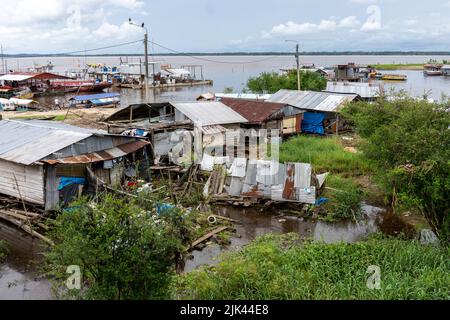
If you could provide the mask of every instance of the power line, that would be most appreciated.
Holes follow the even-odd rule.
[[[200,57],[190,54],[181,52],[167,47],[157,43],[153,41],[148,41],[151,43],[157,46],[169,51],[173,53],[175,53],[181,56],[185,56],[190,57],[194,59],[215,63],[222,64],[229,64],[234,65],[238,64],[241,65],[258,63],[266,61],[277,58],[275,56],[262,59],[258,60],[242,62],[221,61],[206,58]]]
[[[133,44],[141,42],[142,44],[143,40],[137,40],[135,41],[134,41],[108,46],[98,48],[83,50],[69,52],[59,53],[54,55],[70,55],[79,53],[83,53],[96,51],[108,49],[115,48],[119,47]]]

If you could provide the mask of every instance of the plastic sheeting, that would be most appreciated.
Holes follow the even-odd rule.
[[[321,134],[322,136],[325,132],[323,123],[325,118],[325,114],[321,113],[316,113],[306,112],[303,119],[302,126],[302,131],[306,133]]]
[[[66,177],[62,177],[61,176],[60,181],[58,188],[59,191],[63,190],[66,187],[72,185],[85,185],[86,183],[86,179],[84,178]]]

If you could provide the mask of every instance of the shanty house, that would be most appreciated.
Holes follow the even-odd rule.
[[[358,95],[344,94],[338,94],[322,92],[308,91],[280,90],[271,97],[268,102],[280,103],[289,105],[305,111],[303,115],[302,128],[302,132],[318,134],[325,134],[326,131],[332,131],[337,133],[342,127],[342,123],[339,120],[339,111],[348,103],[357,99]]]
[[[248,122],[245,118],[226,105],[220,102],[207,102],[196,102],[180,103],[178,102],[156,103],[133,105],[120,110],[105,120],[109,123],[109,131],[119,133],[123,132],[133,135],[138,135],[147,137],[151,142],[153,149],[153,156],[157,164],[161,158],[170,156],[173,147],[180,142],[172,139],[174,133],[188,130],[193,132],[197,141],[201,138],[203,148],[213,145],[218,148],[223,148],[226,130],[233,130],[240,129],[240,124]]]
[[[134,166],[132,157],[136,157],[139,150],[144,151],[144,147],[149,143],[135,137],[131,137],[108,134],[102,131],[84,129],[56,122],[34,120],[20,121],[5,120],[0,122],[0,194],[19,199],[32,204],[44,207],[47,211],[59,208],[61,199],[67,204],[87,183],[89,170],[104,183],[114,185],[120,183],[123,176]]]
[[[277,129],[284,134],[295,134],[301,132],[301,125],[304,111],[290,104],[241,99],[223,98],[219,100],[249,121],[242,127],[258,129],[266,129],[268,130]]]

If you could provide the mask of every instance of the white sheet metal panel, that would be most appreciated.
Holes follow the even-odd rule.
[[[247,163],[247,159],[245,158],[235,158],[232,165],[230,169],[230,175],[233,177],[244,178],[246,175]]]
[[[256,182],[270,187],[272,179],[271,166],[271,161],[262,160],[258,160],[257,163],[257,169]]]
[[[271,98],[267,100],[268,102],[283,103],[302,109],[306,110],[328,112],[338,112],[347,102],[355,100],[358,95],[349,95],[330,93],[325,92],[305,91],[285,90],[283,89],[274,94]]]
[[[44,192],[45,188],[43,166],[39,165],[35,165],[27,166],[20,164],[13,163],[8,161],[0,160],[0,193],[19,199],[22,197],[24,201],[45,206],[45,199]]]
[[[220,102],[211,102],[206,102],[174,103],[171,103],[178,111],[182,113],[199,127],[215,125],[239,123],[247,123],[248,121],[243,117],[239,114],[227,106]]]
[[[229,194],[232,196],[240,196],[243,188],[243,184],[241,179],[238,177],[232,177],[230,186],[229,190]]]
[[[311,164],[303,163],[295,163],[295,170],[294,187],[297,188],[307,188],[311,186],[311,182],[312,168]]]
[[[302,203],[309,204],[315,204],[316,200],[316,188],[314,187],[311,187],[307,188],[300,188],[296,189],[297,200]]]

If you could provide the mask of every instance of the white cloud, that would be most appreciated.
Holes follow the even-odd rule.
[[[350,3],[359,4],[373,4],[378,2],[378,0],[349,0]]]
[[[94,45],[97,40],[108,39],[112,41],[126,39],[132,37],[138,38],[143,32],[137,28],[132,28],[126,23],[118,23],[117,25],[107,22],[107,18],[112,16],[116,13],[126,10],[132,12],[140,12],[144,2],[139,0],[42,0],[38,1],[32,0],[18,0],[2,5],[0,15],[2,21],[8,21],[0,25],[0,39],[9,52],[30,52],[59,50],[70,49],[79,49],[77,45],[69,43],[77,40],[85,45]]]
[[[305,22],[303,23],[296,23],[292,21],[274,26],[270,32],[263,32],[262,35],[265,38],[269,38],[273,36],[279,36],[296,35],[307,34],[325,31],[334,31],[341,28],[353,28],[360,24],[360,23],[355,16],[348,16],[338,21],[334,20],[322,20],[318,23]]]

